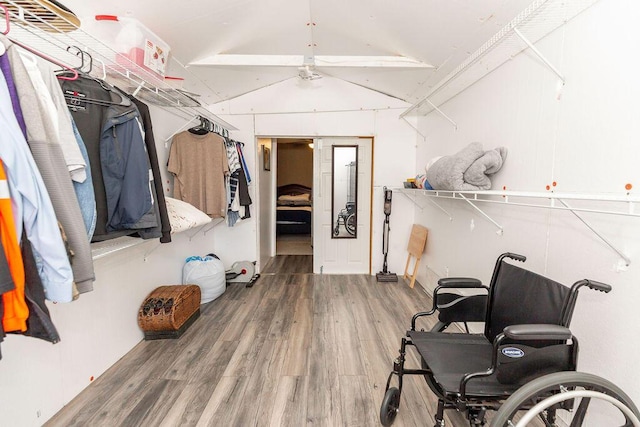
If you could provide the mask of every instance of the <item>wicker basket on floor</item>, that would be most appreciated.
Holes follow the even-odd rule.
[[[201,290],[197,285],[173,285],[169,286],[160,286],[150,293],[144,301],[139,310],[138,317],[138,323],[145,335],[145,339],[178,338],[193,323],[200,313]]]

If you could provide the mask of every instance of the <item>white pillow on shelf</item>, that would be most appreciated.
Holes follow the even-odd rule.
[[[188,203],[180,200],[168,197],[165,197],[171,228],[171,233],[178,233],[210,223],[213,220],[205,213]]]

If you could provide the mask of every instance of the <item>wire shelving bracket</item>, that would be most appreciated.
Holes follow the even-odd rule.
[[[571,213],[621,258],[628,267],[631,263],[631,258],[618,248],[591,224],[578,213],[580,212],[623,216],[640,218],[640,213],[635,212],[635,205],[640,202],[640,197],[629,194],[620,195],[614,194],[585,194],[573,193],[497,191],[465,191],[431,190],[396,188],[394,190],[406,196],[417,206],[421,209],[425,208],[415,200],[419,195],[424,196],[452,219],[451,215],[431,199],[444,199],[463,200],[469,204],[488,221],[498,228],[497,235],[503,235],[504,228],[476,204],[481,203],[486,203],[567,211]],[[602,209],[577,207],[569,205],[566,200],[601,202],[611,202],[625,205],[627,209]],[[523,199],[546,200],[548,204],[528,202],[516,202],[511,199]],[[555,204],[557,200],[560,205]]]
[[[565,84],[565,80],[564,76],[560,72],[535,46],[535,45],[530,42],[517,28],[512,29],[516,35],[538,56],[540,60],[542,60],[545,65],[558,76],[563,84]]]
[[[600,0],[534,0],[529,6],[468,57],[457,67],[438,81],[426,95],[402,113],[400,118],[410,114],[426,115],[434,111],[441,113],[437,108],[442,105],[503,64],[516,56],[529,46],[551,70],[559,76],[564,84],[564,76],[535,48],[534,44],[590,7]],[[449,121],[454,122],[445,116]]]

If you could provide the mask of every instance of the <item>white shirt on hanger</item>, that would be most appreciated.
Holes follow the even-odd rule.
[[[49,116],[58,137],[57,141],[48,142],[60,144],[72,180],[81,183],[86,180],[86,164],[74,135],[64,97],[56,80],[47,84],[46,80],[55,79],[52,68],[32,54],[20,49],[20,55],[29,74],[29,78],[36,89],[39,99]]]
[[[23,222],[27,237],[32,245],[47,300],[58,302],[72,302],[73,276],[66,249],[59,230],[56,215],[40,174],[15,116],[4,74],[0,72],[0,126],[2,130],[0,148],[0,158],[4,164],[10,191],[17,235],[21,239]]]

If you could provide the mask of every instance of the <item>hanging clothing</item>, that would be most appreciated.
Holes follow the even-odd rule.
[[[147,105],[134,97],[130,97],[138,109],[144,130],[144,139],[152,170],[156,199],[156,205],[158,209],[161,235],[160,242],[165,243],[171,242],[171,227],[167,209],[162,181],[162,177],[158,160],[156,146],[153,131],[151,116]]]
[[[152,203],[148,159],[137,119],[140,115],[134,105],[126,106],[113,105],[108,108],[107,117],[103,126],[100,144],[100,158],[107,205],[107,231],[137,228],[147,228],[157,226],[157,222],[153,213],[147,221],[140,223],[141,218],[153,208]]]
[[[228,181],[228,187],[227,192],[228,196],[227,221],[227,225],[232,228],[240,218],[239,209],[239,203],[237,195],[239,176],[239,172],[241,168],[239,157],[237,151],[235,142],[227,138],[225,141],[226,154],[229,165],[230,173]]]
[[[20,106],[17,93],[15,86],[12,81],[13,77],[12,78],[11,67],[7,54],[0,55],[0,68],[6,80],[11,100],[14,113],[18,122],[23,135],[26,140],[27,134],[26,127]]]
[[[227,216],[227,223],[229,227],[233,227],[240,218],[239,209],[239,202],[237,197],[238,181],[240,170],[237,170],[229,176],[229,194]]]
[[[29,313],[24,294],[25,282],[25,274],[22,257],[18,243],[11,204],[9,189],[4,168],[0,161],[0,241],[2,245],[2,253],[0,257],[8,268],[11,288],[7,290],[6,283],[7,278],[3,273],[2,278],[4,283],[0,283],[0,291],[4,305],[4,313],[2,317],[2,324],[4,332],[21,331],[26,331],[27,327],[26,323]]]
[[[7,258],[4,254],[5,254],[4,245],[0,239],[0,249],[2,252],[2,256],[0,256],[0,296],[15,289],[15,285],[13,280]],[[0,320],[2,317],[0,314]]]
[[[236,146],[236,142],[228,139],[225,141],[225,145],[230,174],[233,174],[241,168],[240,160]]]
[[[74,136],[84,158],[85,157],[87,177],[83,183],[73,181],[74,190],[76,194],[87,232],[88,241],[91,241],[96,225],[97,217],[96,204],[91,167],[87,149],[74,121],[69,111],[67,110],[68,117],[71,123]]]
[[[73,181],[81,183],[86,180],[86,163],[74,136],[72,127],[68,117],[68,109],[57,78],[51,65],[29,53],[20,50],[20,55],[42,106],[42,113],[47,114],[55,132],[52,136],[56,137],[55,142],[60,145],[68,171]]]
[[[70,302],[72,298],[72,290],[73,274],[59,230],[52,204],[34,160],[30,152],[13,111],[4,75],[0,72],[0,126],[3,130],[0,146],[0,158],[4,164],[10,190],[17,237],[22,235],[23,223],[26,234],[33,247],[47,299],[59,302]]]
[[[244,207],[244,214],[240,219],[246,219],[251,217],[250,210],[250,205],[253,204],[249,194],[247,180],[245,173],[244,167],[239,170],[238,187],[238,198],[240,206]]]
[[[62,148],[56,120],[52,120],[55,108],[53,101],[47,98],[48,92],[42,80],[42,76],[38,70],[29,71],[33,64],[25,64],[16,47],[5,39],[4,43],[9,57],[22,112],[27,126],[27,142],[54,208],[55,216],[60,222],[69,239],[69,244],[74,254],[74,261],[72,265],[73,277],[80,292],[92,291],[95,277],[90,246],[86,236],[86,230]],[[73,139],[68,145],[73,145],[79,151],[75,138],[72,134]],[[33,81],[39,81],[38,89],[33,85]]]
[[[168,164],[168,171],[175,175],[174,190],[174,197],[189,203],[214,218],[226,216],[227,206],[225,183],[225,176],[229,173],[229,169],[223,137],[210,132],[203,135],[194,134],[188,131],[183,131],[173,137]]]
[[[25,269],[25,297],[27,305],[29,309],[29,316],[27,320],[27,330],[22,334],[24,335],[45,340],[54,344],[60,341],[60,336],[51,318],[50,313],[45,303],[45,295],[42,283],[36,269],[36,264],[31,244],[27,238],[23,236],[21,247],[22,257]]]
[[[242,166],[244,170],[247,184],[251,183],[251,178],[246,162],[243,151],[243,144],[239,142],[236,142],[236,147],[238,151]]]
[[[161,221],[155,191],[155,184],[150,166],[151,162],[143,141],[146,136],[139,121],[140,114],[136,107],[128,98],[124,98],[113,88],[104,83],[81,75],[77,80],[60,82],[73,118],[86,147],[91,168],[95,198],[97,219],[92,241],[102,241],[136,233],[143,238],[154,238],[161,237],[159,226]]]
[[[130,230],[111,233],[107,233],[107,209],[106,196],[100,160],[100,142],[102,130],[102,125],[106,119],[106,107],[94,103],[82,102],[76,99],[66,102],[87,150],[92,177],[96,207],[96,224],[91,241],[101,241],[130,234]],[[100,83],[92,79],[80,76],[76,81],[63,80],[59,82],[65,96],[76,94],[78,98],[88,98],[111,103],[111,95]]]
[[[231,172],[228,182],[227,192],[228,196],[227,224],[232,228],[238,220],[251,217],[249,207],[252,202],[248,190],[248,183],[245,169],[247,164],[244,161],[241,148],[242,143],[227,138],[225,142],[226,150]],[[240,216],[240,206],[244,207],[244,215]]]

